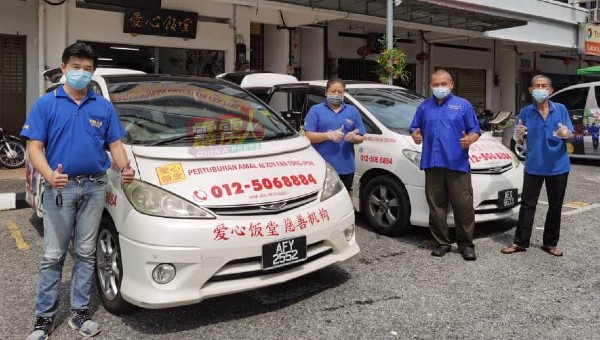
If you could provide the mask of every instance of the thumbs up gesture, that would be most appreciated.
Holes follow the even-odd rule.
[[[353,143],[357,133],[358,133],[359,130],[357,129],[354,130],[349,132],[344,136],[344,139],[346,142]]]
[[[566,126],[561,124],[562,123],[558,123],[556,132],[555,130],[553,134],[556,137],[563,139],[568,139],[573,137],[573,135]]]
[[[463,131],[462,130],[462,135],[460,139],[460,144],[461,148],[465,149],[469,147],[471,143],[471,137]]]
[[[68,175],[62,173],[63,169],[63,168],[62,164],[58,164],[57,168],[48,176],[45,178],[52,186],[53,187],[57,189],[63,189],[68,181]]]
[[[519,118],[519,120],[515,128],[515,132],[513,138],[517,143],[522,144],[524,140],[524,137],[527,133],[527,127],[523,125],[521,120]]]
[[[339,129],[335,130],[331,130],[327,132],[328,139],[332,141],[337,143],[338,142],[343,138],[344,138],[343,127],[342,125]]]
[[[126,165],[121,171],[121,178],[122,184],[129,184],[133,181],[135,174],[135,170],[131,167],[130,162],[130,160],[127,160],[127,164]]]
[[[412,132],[411,135],[413,139],[414,143],[418,145],[422,143],[422,137],[421,133],[420,128],[418,128]]]

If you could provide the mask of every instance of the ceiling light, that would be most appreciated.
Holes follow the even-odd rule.
[[[112,49],[119,50],[136,51],[139,51],[139,48],[126,47],[118,46],[113,46],[109,47]]]
[[[98,60],[103,61],[113,61],[113,58],[105,58],[101,57],[99,58],[98,59]]]

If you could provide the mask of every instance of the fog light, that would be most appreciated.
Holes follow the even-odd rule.
[[[152,277],[154,281],[160,284],[164,284],[168,283],[173,280],[176,274],[176,270],[174,266],[170,264],[163,263],[156,266],[152,273]]]
[[[353,222],[351,225],[344,230],[344,234],[345,238],[347,241],[351,241],[354,236],[355,232],[355,225]]]

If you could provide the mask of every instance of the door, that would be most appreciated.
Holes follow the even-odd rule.
[[[309,87],[307,84],[296,84],[298,85],[275,86],[273,90],[267,99],[268,105],[282,116],[295,130],[300,131],[303,124],[303,120],[304,116],[307,111],[306,101]]]
[[[584,142],[585,127],[584,124],[584,114],[587,100],[590,95],[594,95],[593,93],[589,94],[592,87],[588,86],[569,89],[564,91],[563,91],[551,97],[550,100],[564,105],[568,111],[575,131],[574,130],[575,137],[572,144],[573,148],[571,153],[581,155],[586,154],[586,148]],[[589,147],[591,150],[591,140]]]
[[[16,135],[20,133],[26,117],[26,37],[22,36],[6,35],[0,34],[0,123],[10,133]]]

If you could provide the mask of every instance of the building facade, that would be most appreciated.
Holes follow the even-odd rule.
[[[82,41],[92,44],[100,53],[100,65],[134,68],[148,72],[210,76],[236,70],[255,69],[294,74],[301,79],[320,79],[335,75],[347,79],[378,80],[374,70],[378,39],[386,32],[386,1],[290,0],[281,1],[243,0],[0,0],[0,123],[17,133],[32,105],[47,85],[41,76],[43,70],[60,66],[61,51],[70,43]],[[582,2],[586,7],[553,0],[455,0],[402,0],[394,9],[393,33],[398,37],[397,46],[406,53],[410,79],[402,85],[429,96],[428,77],[436,68],[447,68],[455,78],[457,92],[482,109],[516,111],[530,100],[526,90],[530,77],[537,73],[549,74],[558,89],[577,81],[576,70],[595,62],[594,57],[578,54],[580,26],[588,20],[590,1]],[[145,7],[126,8],[125,4]]]

